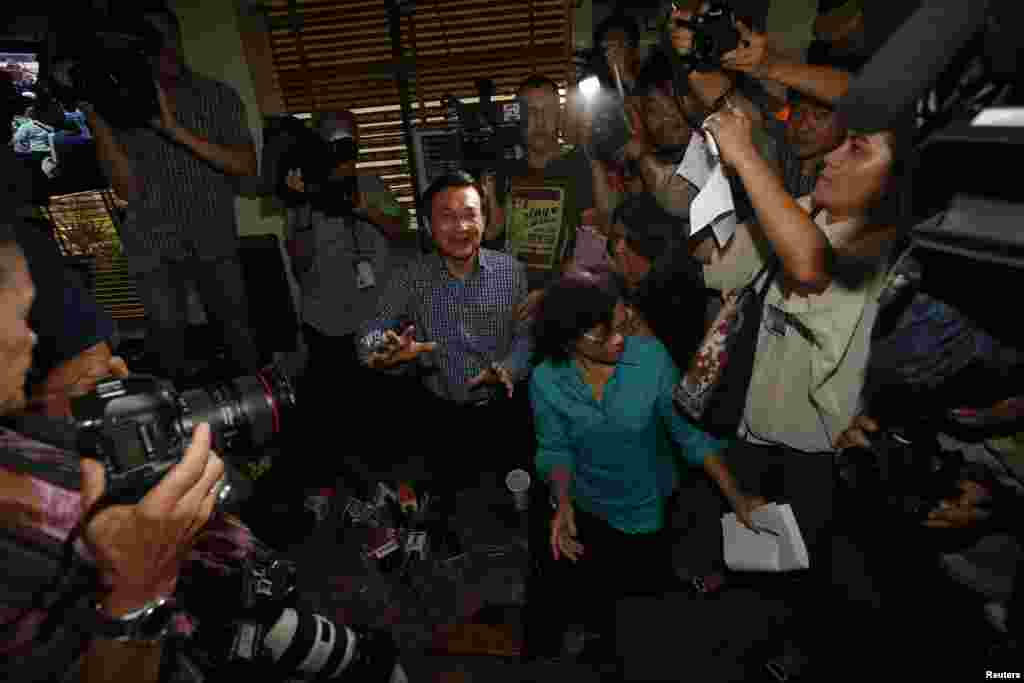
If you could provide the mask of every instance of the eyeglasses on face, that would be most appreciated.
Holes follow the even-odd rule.
[[[453,227],[468,224],[475,227],[479,227],[483,222],[483,216],[481,211],[477,210],[471,210],[458,213],[449,211],[443,211],[438,214],[435,220],[440,226],[447,227]]]
[[[622,321],[611,326],[609,332],[602,332],[592,331],[584,333],[582,337],[587,340],[600,345],[606,344],[617,335],[627,336],[632,333],[634,326],[634,315],[633,310],[627,307]]]

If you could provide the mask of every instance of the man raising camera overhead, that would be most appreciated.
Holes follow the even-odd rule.
[[[129,202],[128,215],[121,237],[130,268],[135,274],[151,328],[146,341],[159,362],[161,374],[181,381],[188,373],[184,336],[188,318],[186,282],[194,281],[209,318],[218,322],[235,375],[255,372],[261,361],[250,333],[242,271],[238,256],[238,239],[234,197],[237,193],[235,178],[257,174],[257,156],[241,99],[231,86],[195,73],[184,64],[179,22],[171,10],[147,10],[142,16],[162,37],[162,51],[149,59],[158,88],[159,114],[146,129],[116,130],[90,106],[87,116],[90,128],[94,131],[99,159],[116,193]]]

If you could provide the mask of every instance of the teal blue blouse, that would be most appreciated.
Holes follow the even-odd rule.
[[[529,387],[538,440],[537,471],[548,480],[553,470],[564,467],[572,475],[570,492],[575,504],[627,533],[649,533],[661,529],[664,523],[664,502],[678,483],[676,459],[680,453],[693,466],[701,466],[707,456],[724,450],[726,443],[699,430],[679,415],[673,405],[671,392],[681,373],[662,344],[652,337],[627,337],[624,352],[598,403],[573,360],[561,365],[546,360],[534,369]]]

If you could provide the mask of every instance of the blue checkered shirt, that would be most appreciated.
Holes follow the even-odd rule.
[[[459,403],[473,403],[486,400],[497,387],[468,388],[468,382],[496,361],[518,380],[526,376],[532,342],[529,323],[518,321],[515,308],[525,301],[528,293],[526,270],[520,262],[501,252],[481,248],[477,269],[463,281],[452,276],[442,258],[436,253],[426,255],[394,273],[380,296],[376,318],[364,324],[358,345],[360,357],[365,361],[385,330],[396,328],[400,320],[415,324],[417,342],[437,342],[436,351],[420,356],[420,365],[437,371],[424,373],[425,386],[436,396]]]

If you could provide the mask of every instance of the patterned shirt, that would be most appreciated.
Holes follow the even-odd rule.
[[[56,593],[47,591],[59,562],[65,541],[82,518],[80,458],[76,454],[32,439],[20,433],[0,427],[0,449],[5,455],[0,461],[0,530],[7,553],[0,585],[0,680],[17,680],[22,683],[79,681],[78,666],[88,644],[88,636],[72,624],[77,609],[91,610],[102,590],[93,567],[94,559],[80,537],[75,545],[74,561]],[[186,584],[191,576],[225,576],[224,586],[233,586],[246,558],[268,558],[274,551],[254,537],[249,529],[231,517],[220,515],[212,519],[196,539],[196,543],[183,565],[180,585]],[[78,598],[69,602],[51,630],[43,627],[57,599]],[[182,612],[173,625],[175,632],[187,636],[192,618]],[[171,673],[173,682],[192,680],[180,667]],[[46,596],[37,604],[33,601],[37,595]],[[70,438],[63,434],[56,439]]]
[[[153,129],[143,128],[117,133],[132,163],[134,173],[140,182],[140,196],[129,203],[129,220],[121,234],[130,267],[138,273],[158,268],[162,262],[176,261],[195,256],[203,259],[216,260],[235,255],[237,248],[237,225],[235,205],[236,186],[232,178],[197,156],[186,147],[169,141]],[[187,71],[174,93],[175,114],[181,125],[196,135],[218,145],[237,146],[253,143],[243,102],[233,88],[221,82]]]
[[[415,338],[421,342],[437,342],[436,350],[420,357],[422,363],[437,370],[423,376],[427,388],[437,396],[460,403],[473,403],[489,399],[490,387],[469,388],[466,383],[497,361],[518,380],[526,374],[532,344],[529,323],[517,320],[514,309],[526,300],[527,280],[525,267],[509,255],[486,249],[480,249],[477,269],[463,281],[451,275],[442,257],[433,252],[396,271],[381,294],[376,318],[364,325],[358,351],[364,363],[385,330],[397,327],[396,321],[408,321],[416,326]]]

